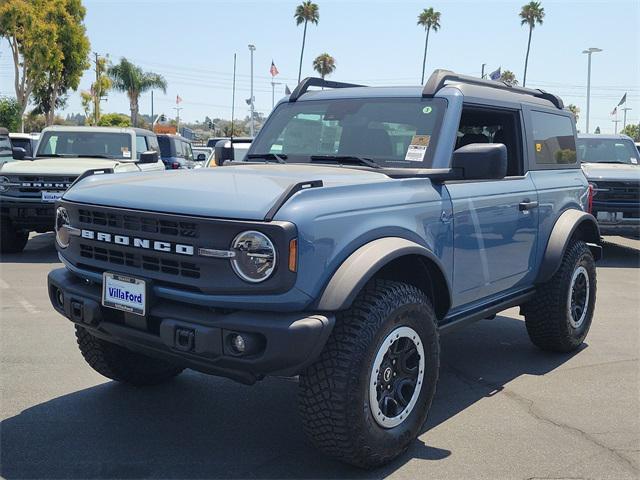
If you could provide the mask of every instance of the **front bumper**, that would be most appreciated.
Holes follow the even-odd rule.
[[[211,374],[228,377],[244,383],[250,384],[266,375],[295,375],[315,360],[322,350],[332,330],[335,320],[334,316],[304,312],[290,313],[219,310],[156,298],[151,300],[145,317],[119,311],[101,306],[101,285],[80,278],[61,267],[48,274],[48,291],[53,307],[74,323],[85,328],[97,337],[141,353],[167,360],[185,367]],[[238,333],[247,339],[247,352],[241,355],[233,350],[230,338]]]
[[[600,231],[602,235],[636,235],[640,234],[640,219],[638,215],[638,209],[636,208],[632,215],[629,215],[630,211],[621,210],[623,211],[606,211],[602,210],[594,211],[594,216],[596,216]]]
[[[41,202],[40,200],[32,201],[21,199],[14,199],[10,197],[0,196],[0,212],[2,217],[10,220],[15,228],[31,231],[44,232],[53,230],[55,221],[55,204]]]

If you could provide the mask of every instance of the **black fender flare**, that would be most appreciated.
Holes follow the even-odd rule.
[[[357,295],[369,280],[383,267],[398,258],[409,255],[416,255],[424,257],[436,267],[445,283],[448,296],[448,305],[451,305],[451,288],[442,263],[430,250],[412,241],[399,237],[385,237],[370,242],[360,247],[343,262],[329,280],[318,302],[318,309],[322,311],[336,311],[349,308]]]
[[[602,247],[599,245],[600,241],[600,234],[598,225],[594,216],[586,212],[575,209],[570,209],[563,212],[559,217],[553,227],[537,276],[536,283],[542,283],[549,280],[559,268],[566,249],[574,235],[579,232],[580,238],[586,242],[594,256],[595,260],[602,259]]]

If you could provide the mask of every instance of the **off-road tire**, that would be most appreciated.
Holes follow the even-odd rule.
[[[168,381],[182,372],[183,368],[171,364],[167,362],[134,352],[118,345],[107,342],[92,335],[84,328],[76,325],[76,337],[79,348],[86,362],[96,371],[106,377],[119,382],[137,386],[143,386],[156,385]]]
[[[596,273],[595,262],[591,252],[584,241],[572,241],[567,248],[559,268],[550,280],[538,286],[536,296],[531,300],[522,306],[527,331],[531,340],[535,345],[544,350],[558,352],[568,352],[576,350],[583,342],[589,330],[593,317],[596,295]],[[568,305],[571,293],[570,289],[573,275],[581,267],[585,269],[588,277],[588,296],[586,316],[577,329],[573,325]]]
[[[373,468],[386,463],[401,455],[421,432],[434,396],[439,370],[439,340],[434,310],[428,297],[416,287],[395,281],[375,280],[367,285],[355,300],[351,308],[338,314],[334,329],[320,357],[300,375],[298,403],[304,429],[311,441],[326,454],[345,462],[363,468]],[[408,326],[418,334],[424,349],[424,376],[415,406],[403,422],[392,428],[383,428],[375,421],[369,401],[370,376],[376,354],[389,333],[403,326]]]
[[[29,235],[29,232],[22,230],[16,230],[10,220],[3,220],[0,225],[0,253],[6,254],[9,253],[19,253],[23,251],[27,243]]]

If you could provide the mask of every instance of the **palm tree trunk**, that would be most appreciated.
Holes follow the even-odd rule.
[[[531,26],[529,32],[529,33],[527,50],[525,59],[525,63],[523,79],[523,85],[521,86],[525,87],[526,85],[526,81],[528,64],[528,60],[530,49],[531,40],[532,36],[532,32],[533,28]]]
[[[430,31],[430,27],[428,27],[426,32],[425,45],[424,50],[423,61],[422,70],[421,85],[425,84],[424,83],[424,80],[426,64],[426,59],[428,43],[429,35]]]
[[[138,106],[137,97],[132,93],[130,96],[130,102],[131,122],[133,127],[137,127],[137,120]]]
[[[306,19],[304,25],[303,38],[301,51],[299,67],[298,79],[298,83],[300,83],[301,77],[301,72],[305,45],[307,26],[307,22]]]

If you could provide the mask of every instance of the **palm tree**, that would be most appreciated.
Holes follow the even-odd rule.
[[[294,14],[294,18],[297,26],[304,24],[303,38],[300,58],[298,79],[298,83],[300,82],[306,36],[308,21],[316,25],[317,25],[319,20],[319,6],[310,0],[306,0],[301,4],[297,6]]]
[[[518,81],[515,76],[515,75],[512,71],[508,70],[504,70],[501,74],[500,78],[499,80],[510,86],[516,86],[518,85]]]
[[[580,113],[580,108],[578,107],[574,104],[570,104],[565,108],[569,111],[574,115],[576,123],[577,123]]]
[[[313,66],[314,70],[318,72],[324,81],[326,76],[332,74],[336,68],[336,64],[335,60],[332,56],[327,53],[323,53],[315,58],[313,62]]]
[[[521,25],[529,25],[529,32],[527,50],[525,59],[525,63],[523,79],[523,87],[526,86],[526,80],[528,64],[528,60],[532,35],[532,32],[536,24],[541,25],[543,24],[543,19],[545,15],[544,8],[542,8],[540,2],[531,1],[531,2],[523,6],[522,7],[519,15],[521,19]]]
[[[433,29],[436,33],[440,27],[440,21],[441,13],[436,11],[432,7],[428,9],[424,9],[419,15],[417,25],[424,27],[426,32],[425,44],[424,51],[422,71],[421,84],[424,84],[425,71],[427,50],[430,30]]]
[[[112,80],[112,88],[126,93],[129,99],[131,115],[131,122],[134,127],[137,126],[137,120],[139,107],[138,103],[140,95],[149,90],[157,88],[166,93],[167,83],[165,79],[159,74],[151,72],[145,72],[138,66],[130,62],[124,56],[118,64],[111,66],[108,71],[108,75]]]

